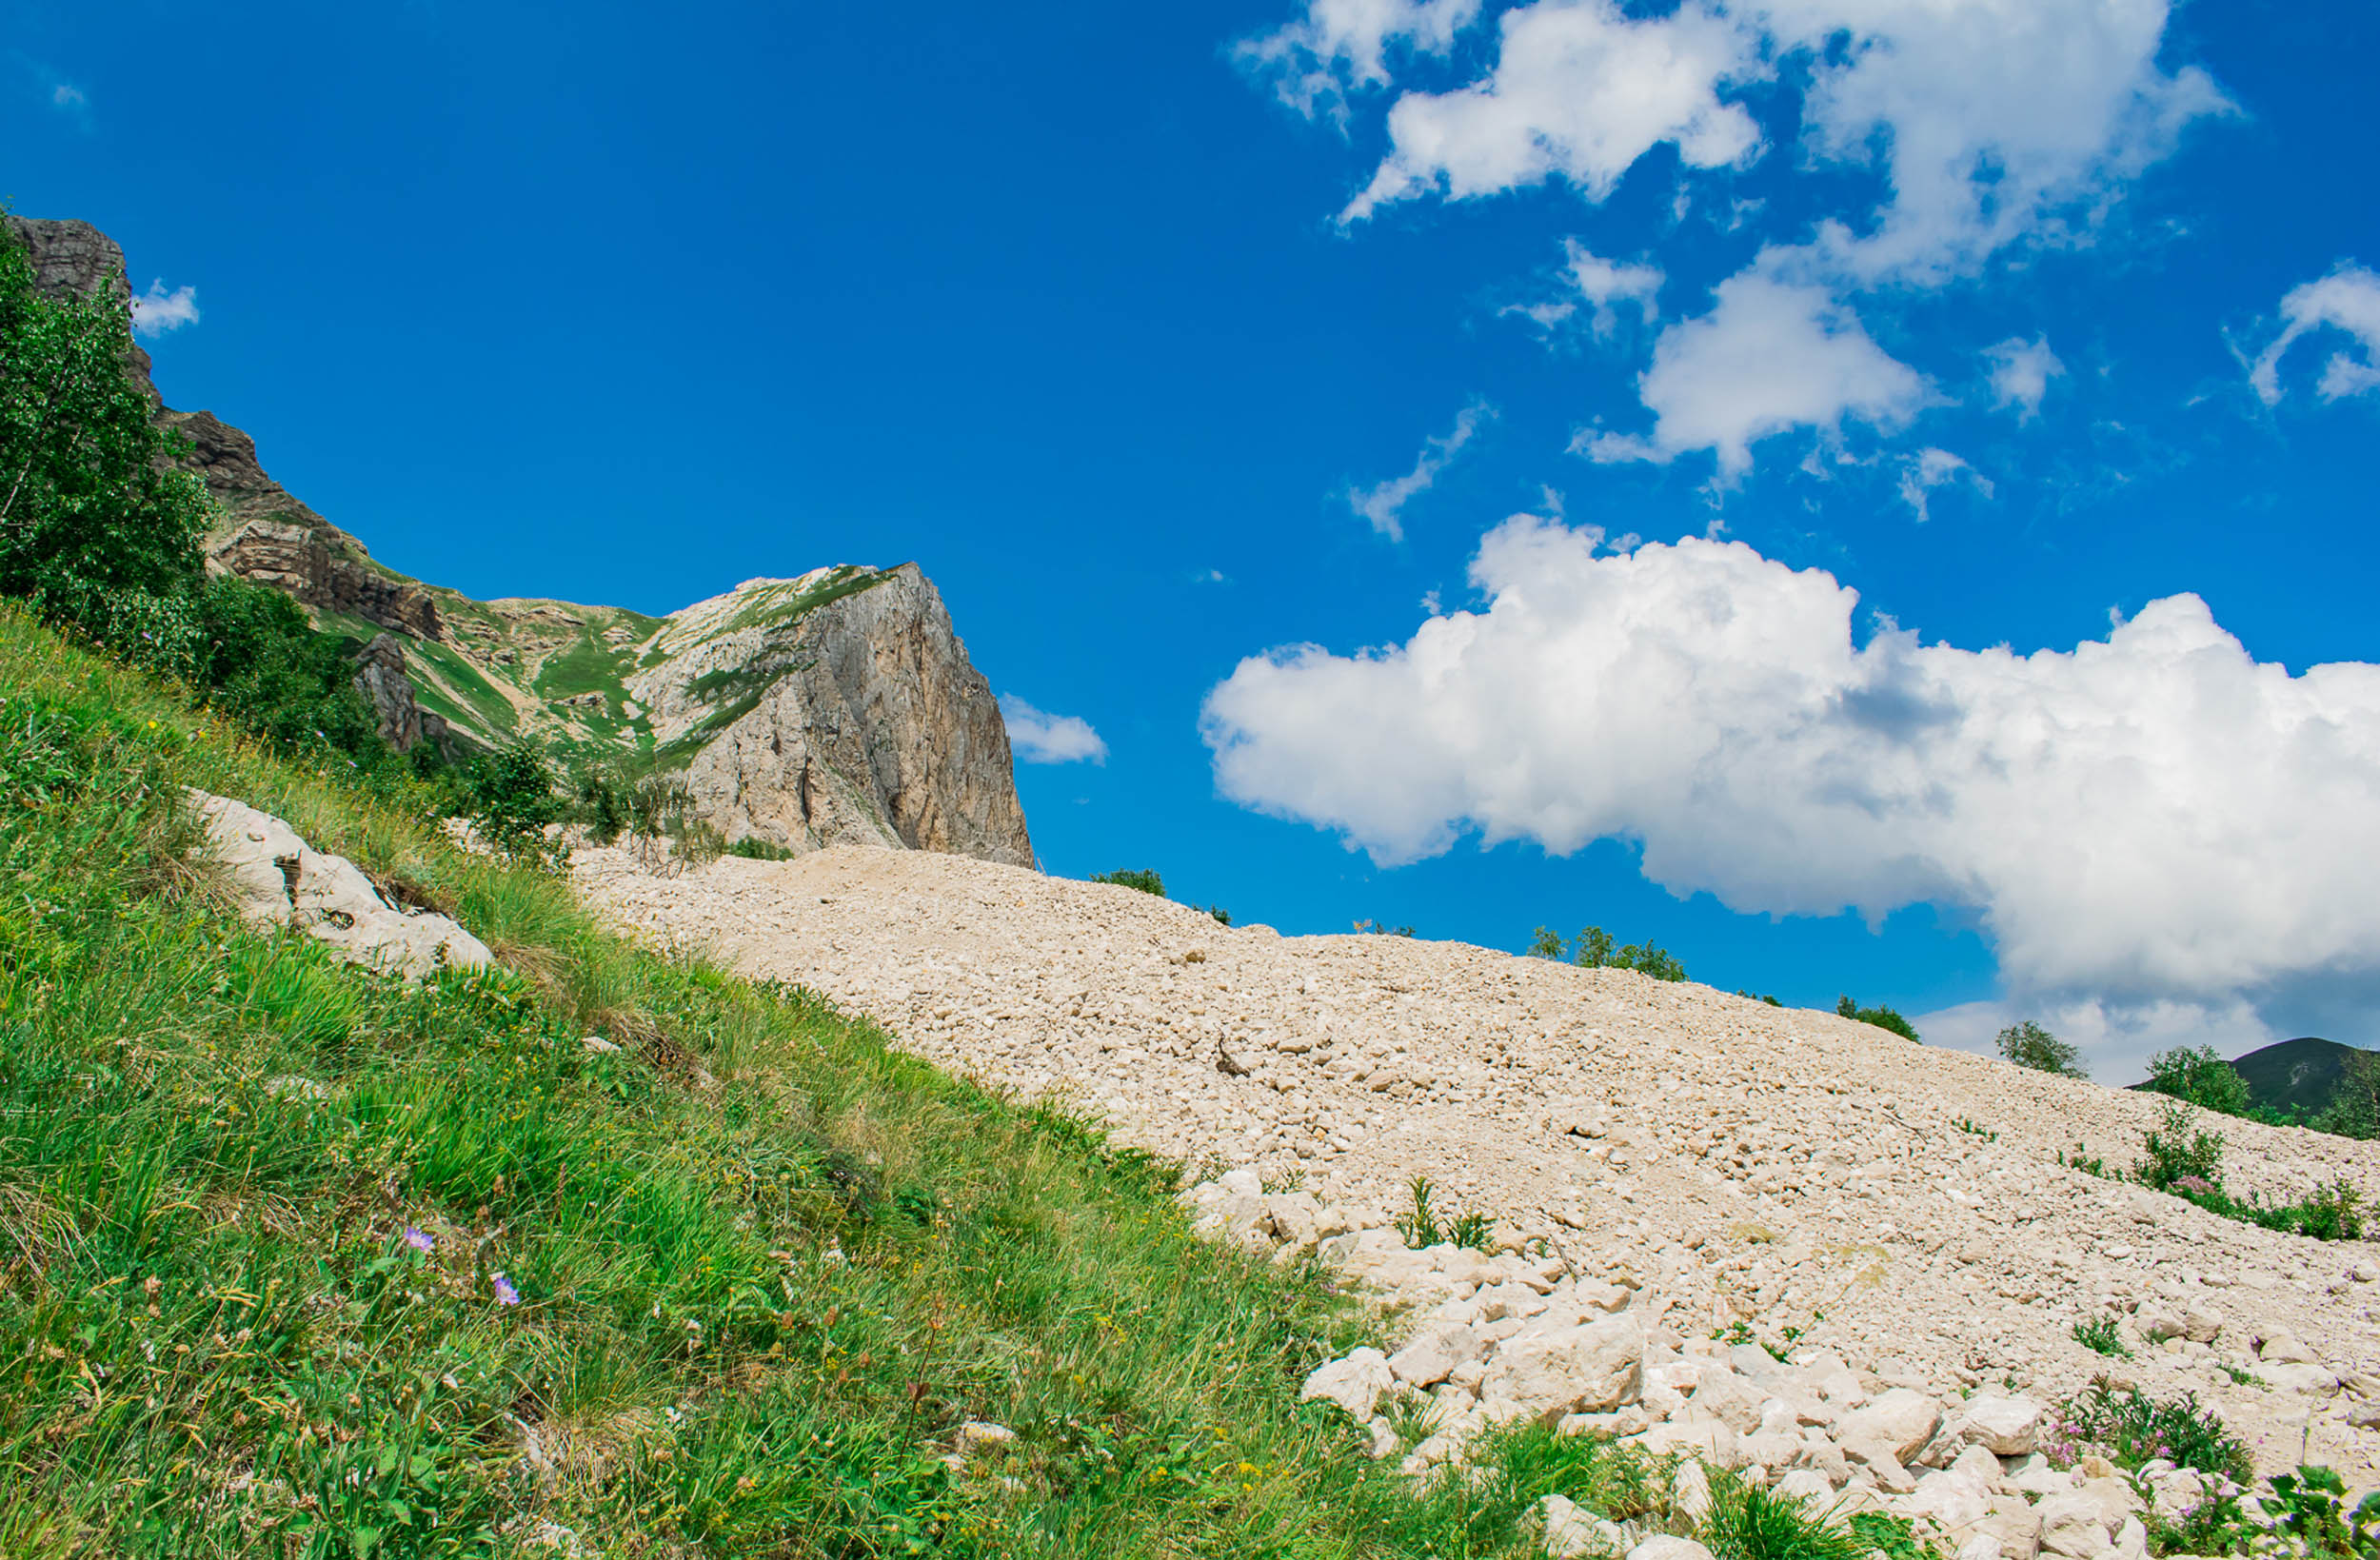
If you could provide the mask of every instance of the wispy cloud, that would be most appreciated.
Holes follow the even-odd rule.
[[[1903,462],[1899,484],[1900,495],[1921,523],[1930,519],[1929,499],[1932,490],[1955,482],[1966,482],[1986,498],[1993,496],[1993,484],[1960,456],[1941,448],[1929,446]]]
[[[2301,336],[2323,327],[2336,328],[2353,338],[2363,352],[2361,359],[2345,350],[2330,357],[2316,389],[2326,401],[2380,387],[2380,276],[2364,267],[2342,263],[2330,275],[2292,288],[2280,305],[2285,327],[2251,365],[2251,380],[2257,394],[2270,406],[2283,396],[2278,375],[2281,359]]]
[[[50,100],[54,108],[70,112],[87,109],[89,100],[86,93],[74,86],[61,82],[54,85],[50,94]]]
[[[1013,695],[1002,695],[998,701],[1014,754],[1027,763],[1050,764],[1081,761],[1103,764],[1107,754],[1106,744],[1089,723],[1079,717],[1052,715]]]
[[[2010,338],[1985,350],[1995,408],[2018,407],[2021,421],[2032,421],[2046,395],[2050,379],[2065,374],[2065,367],[2050,347],[2044,335],[2027,343],[2021,338]]]
[[[201,316],[195,298],[195,286],[186,285],[168,291],[162,279],[155,279],[146,293],[131,299],[132,327],[142,335],[153,338],[185,326],[198,323]]]
[[[1401,510],[1408,502],[1433,485],[1437,477],[1473,438],[1480,423],[1497,415],[1494,407],[1477,400],[1460,410],[1449,434],[1428,439],[1410,472],[1374,485],[1351,487],[1345,495],[1351,510],[1366,519],[1377,532],[1392,541],[1402,541]]]

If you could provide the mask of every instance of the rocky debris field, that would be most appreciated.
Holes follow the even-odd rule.
[[[1396,1455],[1443,1457],[1475,1424],[1521,1413],[1611,1415],[1595,1423],[1799,1480],[2003,1519],[2006,1551],[2094,1555],[2127,1541],[2106,1489],[2051,1479],[2022,1431],[1945,1429],[1985,1412],[2013,1421],[2067,1399],[2105,1372],[2162,1400],[2189,1392],[2228,1418],[2266,1473],[2306,1459],[2336,1466],[2357,1489],[2380,1483],[2380,1259],[2369,1243],[2322,1243],[2221,1218],[2176,1198],[2070,1167],[2078,1159],[2130,1167],[2158,1115],[2153,1098],[1911,1042],[1827,1012],[1777,1009],[1704,987],[1378,934],[1287,938],[1132,891],[935,854],[851,849],[773,863],[729,858],[674,878],[645,873],[625,850],[581,850],[574,874],[599,913],[651,944],[704,949],[758,977],[797,981],[881,1022],[912,1052],[1021,1095],[1061,1096],[1106,1117],[1119,1136],[1203,1167],[1193,1199],[1217,1233],[1286,1258],[1316,1251],[1374,1289],[1405,1344],[1396,1354],[1333,1362],[1317,1384],[1380,1429],[1368,1388],[1425,1393],[1438,1429]],[[2380,1189],[2380,1146],[2225,1119],[2228,1186],[2291,1201],[2338,1177]],[[1443,1243],[1415,1252],[1392,1230],[1426,1176],[1439,1219],[1478,1214],[1495,1256]],[[2072,1330],[2112,1320],[2131,1358],[2092,1353]],[[2097,1514],[2060,1539],[2056,1501],[2089,1501]],[[1548,1371],[1593,1384],[1575,1398],[1531,1385]],[[2042,1517],[2034,1541],[2010,1501]]]

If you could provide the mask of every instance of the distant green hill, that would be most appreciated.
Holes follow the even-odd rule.
[[[2279,1111],[2296,1110],[2310,1115],[2329,1104],[2342,1075],[2345,1060],[2356,1048],[2323,1038],[2308,1037],[2272,1044],[2234,1058],[2232,1065],[2249,1084],[2253,1103]]]

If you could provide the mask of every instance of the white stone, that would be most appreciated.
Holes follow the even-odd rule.
[[[1308,1375],[1301,1390],[1301,1399],[1333,1401],[1359,1422],[1371,1420],[1380,1396],[1394,1390],[1396,1382],[1386,1355],[1377,1349],[1362,1346],[1343,1358],[1323,1364]]]
[[[1895,1462],[1905,1463],[1928,1445],[1941,1423],[1940,1407],[1928,1395],[1906,1388],[1893,1388],[1865,1407],[1849,1413],[1838,1425],[1835,1439],[1856,1458],[1855,1447],[1869,1445],[1883,1448]]]
[[[1672,1535],[1662,1534],[1646,1538],[1628,1551],[1626,1560],[1714,1560],[1711,1551],[1698,1542]]]
[[[1529,1418],[1551,1426],[1569,1413],[1609,1412],[1636,1399],[1640,1390],[1644,1335],[1634,1319],[1626,1316],[1547,1332],[1526,1331],[1513,1335],[1490,1357],[1480,1392],[1484,1413],[1496,1424]]]
[[[1979,1446],[1996,1456],[2025,1456],[2036,1451],[2042,1405],[2027,1397],[2005,1397],[1978,1394],[1960,1404],[1939,1432],[1942,1439],[1952,1443],[1954,1451]]]
[[[1672,1481],[1672,1500],[1674,1508],[1678,1513],[1698,1526],[1709,1516],[1712,1508],[1713,1494],[1707,1474],[1698,1461],[1687,1460],[1678,1465]]]
[[[1457,1367],[1481,1358],[1486,1351],[1486,1339],[1473,1328],[1452,1323],[1437,1323],[1424,1326],[1408,1343],[1388,1357],[1389,1367],[1398,1380],[1410,1386],[1426,1388],[1447,1379]]]

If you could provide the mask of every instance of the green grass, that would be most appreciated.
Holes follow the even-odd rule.
[[[535,681],[535,693],[549,701],[591,692],[603,693],[615,708],[625,699],[625,675],[633,667],[633,657],[605,643],[592,624],[568,648],[545,660]]]
[[[1666,1506],[1666,1468],[1613,1446],[1527,1429],[1481,1448],[1485,1475],[1417,1484],[1368,1459],[1338,1410],[1297,1401],[1304,1372],[1366,1336],[1366,1323],[1323,1283],[1194,1238],[1171,1195],[1177,1172],[1060,1110],[1023,1106],[933,1070],[811,996],[642,954],[597,932],[555,879],[449,850],[407,791],[371,799],[271,758],[142,678],[0,614],[0,1556],[368,1556],[533,1554],[541,1523],[566,1529],[594,1556],[1514,1557],[1531,1552],[1520,1520],[1540,1494],[1558,1491],[1621,1519],[1685,1526]],[[250,932],[188,859],[181,785],[242,797],[463,919],[499,951],[501,968],[406,986],[339,964],[305,937]],[[1799,1513],[1719,1482],[1711,1542],[1724,1560],[1855,1554]],[[954,1472],[941,1460],[967,1418],[1012,1426],[1018,1441]]]

